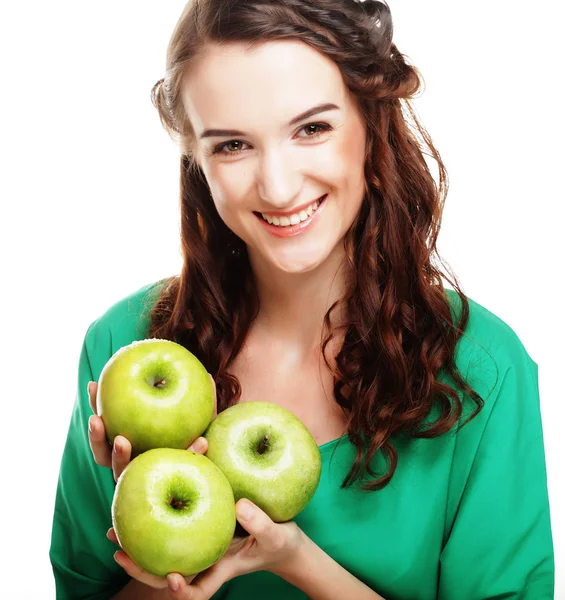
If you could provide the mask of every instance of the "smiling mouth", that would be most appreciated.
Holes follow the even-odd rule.
[[[326,193],[318,199],[314,201],[305,209],[293,214],[283,215],[271,215],[268,213],[261,213],[257,211],[252,211],[256,216],[263,221],[268,223],[271,225],[282,228],[294,226],[306,221],[316,212],[326,199],[327,195]]]

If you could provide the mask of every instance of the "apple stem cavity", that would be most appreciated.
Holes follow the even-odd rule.
[[[169,501],[169,504],[172,508],[176,510],[180,510],[184,509],[187,505],[189,501],[177,499],[173,496]]]
[[[164,387],[166,384],[166,380],[164,379],[160,379],[153,384],[153,386],[160,389]]]
[[[268,446],[269,434],[265,434],[259,446],[257,452],[261,455],[265,452]]]

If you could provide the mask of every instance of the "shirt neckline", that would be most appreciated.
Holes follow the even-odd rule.
[[[319,452],[323,455],[332,450],[340,441],[344,440],[344,441],[349,439],[348,433],[345,433],[344,435],[329,441],[325,443],[318,446]]]

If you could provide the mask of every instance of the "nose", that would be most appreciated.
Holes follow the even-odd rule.
[[[256,177],[259,197],[267,204],[276,210],[283,210],[296,204],[303,186],[303,177],[300,170],[294,162],[292,157],[286,155],[280,148],[278,151],[265,152],[257,162],[257,173]]]

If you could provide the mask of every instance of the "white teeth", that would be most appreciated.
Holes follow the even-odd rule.
[[[267,221],[268,223],[283,227],[297,224],[306,220],[316,211],[319,205],[319,201],[316,201],[304,210],[292,215],[279,217],[277,216],[271,216],[267,214],[260,213],[263,219]]]

